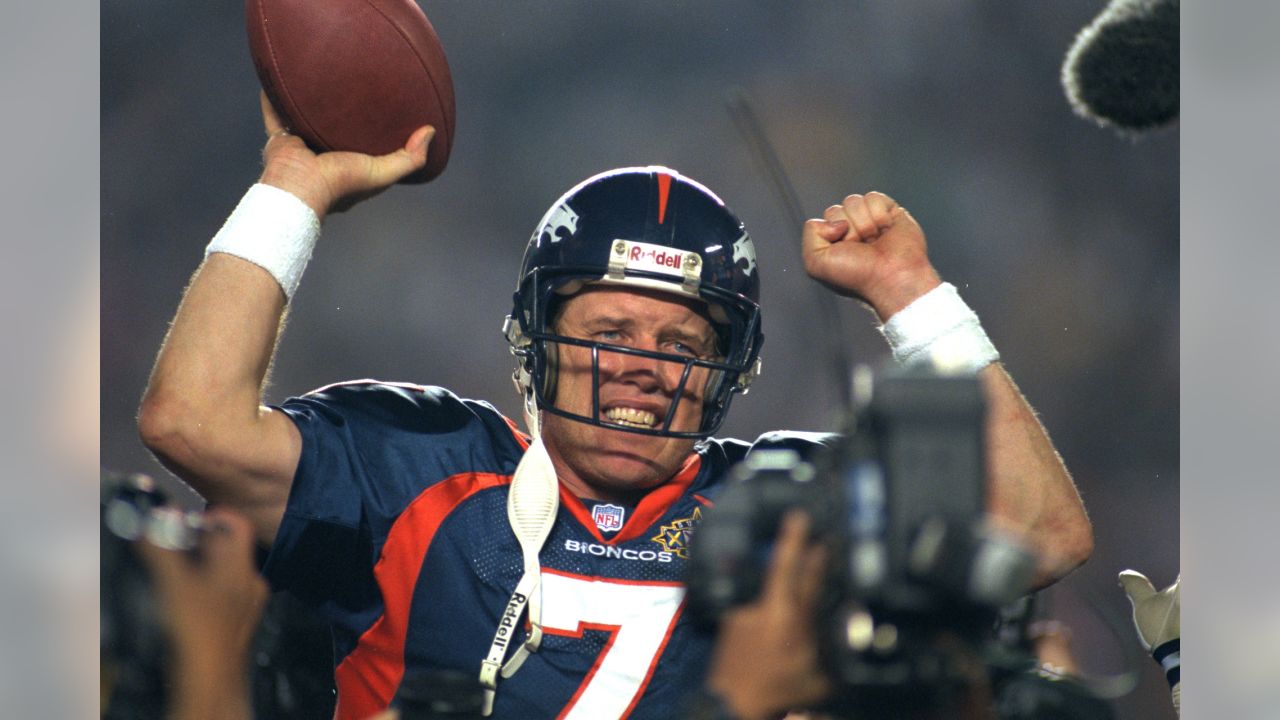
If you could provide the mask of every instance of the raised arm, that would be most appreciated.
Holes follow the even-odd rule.
[[[262,108],[267,135],[262,176],[235,212],[190,283],[160,351],[139,411],[139,428],[144,444],[168,467],[212,502],[234,507],[250,518],[260,542],[269,543],[277,531],[301,450],[300,434],[287,416],[261,405],[262,391],[284,319],[288,296],[307,258],[326,213],[345,210],[424,165],[432,129],[426,126],[413,133],[402,150],[380,157],[340,152],[313,155],[299,138],[288,133],[263,95]]]
[[[957,356],[977,368],[987,399],[988,510],[996,523],[1021,535],[1040,556],[1037,586],[1048,585],[1088,559],[1093,547],[1092,529],[1072,479],[1035,414],[978,330],[979,341],[969,332],[947,334],[941,329],[953,324],[977,327],[977,320],[942,281],[928,259],[924,233],[910,213],[886,195],[874,192],[864,195],[851,195],[826,210],[822,219],[807,220],[802,234],[803,253],[809,274],[840,295],[864,301],[875,312],[899,359],[907,359],[922,348],[911,346],[923,334],[938,330]]]

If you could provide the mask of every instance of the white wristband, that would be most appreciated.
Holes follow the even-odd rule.
[[[949,283],[942,283],[892,316],[879,328],[892,349],[895,360],[907,366],[931,361],[939,370],[951,372],[976,372],[1000,357],[984,331],[976,314],[960,297],[955,287]]]
[[[289,192],[276,187],[258,183],[251,187],[206,248],[206,255],[215,252],[231,254],[262,267],[275,278],[289,299],[293,296],[319,235],[320,222],[315,212],[301,200]]]

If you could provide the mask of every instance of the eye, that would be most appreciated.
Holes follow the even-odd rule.
[[[668,342],[668,351],[675,354],[685,355],[693,357],[700,357],[699,351],[691,345],[680,341],[674,341]]]
[[[623,336],[619,330],[611,329],[597,331],[593,334],[594,338],[600,341],[611,342],[621,340]]]

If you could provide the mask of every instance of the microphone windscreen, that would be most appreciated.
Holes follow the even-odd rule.
[[[1179,112],[1179,0],[1112,0],[1103,12],[1078,34],[1066,57],[1062,71],[1062,80],[1068,99],[1076,113],[1101,125],[1129,132],[1147,130],[1164,125],[1176,119]]]

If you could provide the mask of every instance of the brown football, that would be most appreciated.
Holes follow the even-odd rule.
[[[246,0],[246,24],[251,55],[264,91],[290,130],[316,151],[343,150],[379,155],[400,149],[413,131],[426,123],[436,127],[426,167],[400,182],[422,183],[437,177],[447,165],[454,135],[455,103],[451,76],[445,53],[431,23],[413,0]]]

